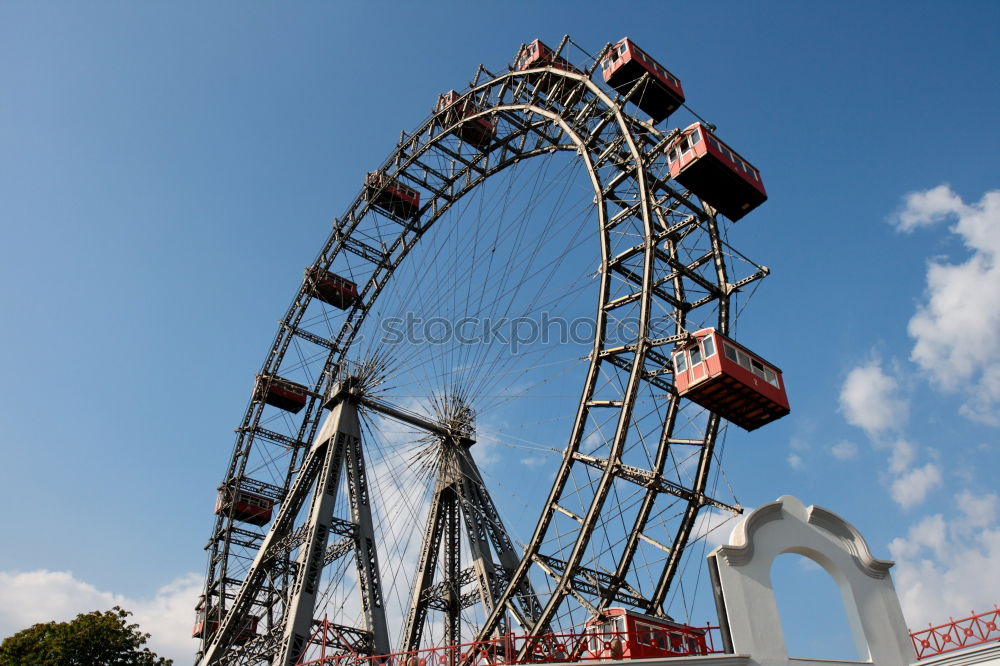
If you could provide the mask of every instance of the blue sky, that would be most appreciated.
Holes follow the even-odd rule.
[[[787,493],[837,511],[866,534],[877,557],[897,559],[896,580],[911,627],[1000,602],[1000,579],[975,564],[1000,556],[1000,524],[993,472],[999,466],[997,407],[1000,402],[1000,218],[994,162],[1000,145],[996,3],[634,3],[617,13],[609,3],[506,3],[502,9],[467,3],[74,3],[9,1],[0,5],[0,295],[6,385],[0,405],[0,491],[8,509],[0,558],[0,633],[6,635],[33,622],[122,601],[134,606],[165,654],[187,661],[192,602],[187,598],[202,576],[214,497],[252,381],[301,274],[369,170],[384,161],[401,131],[419,126],[441,90],[464,88],[480,62],[500,70],[522,42],[538,37],[553,45],[565,34],[593,51],[628,34],[682,79],[689,103],[762,172],[771,200],[732,229],[732,244],[772,270],[739,321],[739,339],[783,367],[794,413],[755,434],[730,432],[724,464],[739,501],[752,507]]]

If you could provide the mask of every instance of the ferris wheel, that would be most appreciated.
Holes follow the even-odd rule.
[[[716,447],[722,417],[750,430],[788,413],[780,372],[729,338],[737,294],[769,273],[727,244],[727,227],[766,199],[759,173],[700,122],[681,130],[656,127],[685,101],[679,81],[627,38],[590,57],[566,37],[555,50],[535,39],[499,74],[480,66],[468,89],[440,94],[430,116],[413,133],[403,133],[389,158],[360,178],[361,187],[304,275],[258,374],[217,499],[205,587],[197,609],[198,664],[297,664],[322,640],[325,651],[357,659],[514,633],[535,637],[580,626],[616,605],[656,617],[671,617],[700,510],[741,511],[733,497],[717,498]],[[713,361],[723,370],[696,375]]]

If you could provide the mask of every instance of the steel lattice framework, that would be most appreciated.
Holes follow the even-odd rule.
[[[445,612],[448,638],[458,643],[457,608],[480,603],[479,638],[507,630],[510,616],[531,636],[619,603],[661,616],[700,509],[741,510],[708,495],[719,419],[679,399],[673,387],[669,351],[705,324],[729,332],[732,294],[769,273],[731,248],[725,241],[725,222],[670,179],[665,152],[678,130],[661,131],[629,114],[625,104],[646,82],[640,78],[631,94],[611,95],[590,79],[597,62],[577,72],[550,67],[496,74],[481,66],[461,98],[471,115],[435,113],[411,134],[404,133],[380,172],[425,194],[418,215],[406,220],[378,209],[363,190],[335,225],[312,266],[328,271],[349,255],[360,295],[331,333],[310,326],[317,306],[308,274],[283,318],[259,376],[266,378],[285,374],[296,349],[311,378],[309,401],[298,416],[284,415],[279,429],[264,419],[265,404],[253,398],[243,418],[223,485],[272,498],[279,509],[266,531],[254,529],[220,511],[208,544],[209,566],[200,609],[219,624],[204,634],[199,664],[296,663],[313,628],[317,581],[325,566],[351,556],[364,622],[331,626],[345,654],[367,655],[417,649],[428,610]],[[560,152],[575,154],[590,184],[600,257],[594,335],[578,405],[552,484],[529,541],[516,551],[469,452],[469,424],[459,427],[442,413],[435,421],[383,403],[365,389],[366,365],[353,366],[352,345],[375,303],[408,255],[442,216],[492,177],[527,159],[543,159]],[[392,646],[387,632],[359,411],[387,413],[428,433],[439,460],[418,575],[401,646]],[[492,142],[479,149],[455,137],[460,124],[487,116],[497,127]],[[349,491],[349,515],[335,516],[331,497],[342,483]],[[463,522],[475,564],[462,570],[457,546]],[[269,481],[250,478],[260,456],[268,456]],[[433,569],[440,553],[445,563],[440,584],[433,584]],[[258,634],[245,638],[250,616],[259,619]],[[639,561],[652,562],[658,556],[641,578],[633,575]]]

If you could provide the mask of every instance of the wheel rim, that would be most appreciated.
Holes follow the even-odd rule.
[[[285,496],[322,415],[320,400],[333,378],[357,358],[379,358],[380,348],[356,340],[368,321],[385,320],[378,304],[389,298],[418,242],[492,179],[503,179],[516,163],[556,152],[575,151],[594,198],[591,224],[600,246],[594,333],[580,392],[553,483],[508,589],[493,612],[484,609],[474,621],[482,637],[502,624],[517,581],[532,581],[542,610],[522,631],[532,634],[581,626],[589,614],[613,604],[626,604],[657,615],[667,611],[667,595],[702,506],[725,506],[706,496],[719,421],[673,395],[668,358],[671,345],[705,324],[728,331],[730,294],[767,273],[725,246],[716,218],[669,182],[664,152],[670,136],[633,119],[585,75],[551,69],[493,75],[481,68],[473,87],[462,95],[481,107],[476,115],[496,118],[497,139],[482,153],[452,135],[455,128],[432,118],[411,135],[404,137],[380,171],[418,187],[425,197],[419,219],[405,225],[386,219],[360,195],[336,225],[314,265],[357,280],[361,306],[338,314],[313,299],[304,283],[283,320],[262,371],[306,383],[314,394],[296,419],[252,401],[241,426],[226,480],[278,499]],[[261,538],[225,513],[217,518],[205,591],[209,605],[219,607],[244,576]],[[281,626],[280,579],[256,601],[262,611],[269,603],[273,613],[260,629],[273,635]],[[240,662],[252,663],[272,648],[256,638],[257,650],[248,645],[235,651]],[[459,382],[431,388],[439,396],[466,391],[473,400],[480,389]],[[548,96],[536,86],[540,73],[549,78]],[[559,103],[571,95],[574,102],[569,108]],[[730,282],[735,263],[743,270]],[[401,289],[393,299],[404,302]]]

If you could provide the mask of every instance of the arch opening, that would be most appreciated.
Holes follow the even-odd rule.
[[[777,556],[771,564],[771,581],[789,657],[854,661],[867,661],[869,657],[867,646],[859,646],[851,625],[842,588],[834,578],[816,559],[804,554],[789,552]]]

